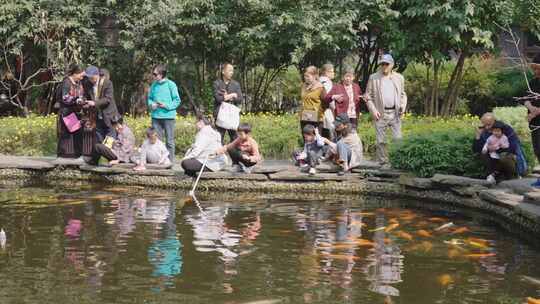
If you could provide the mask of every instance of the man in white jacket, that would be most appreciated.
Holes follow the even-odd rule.
[[[383,165],[388,164],[388,157],[386,147],[386,131],[390,127],[394,139],[401,139],[402,135],[401,130],[401,122],[407,106],[407,96],[405,90],[403,76],[393,70],[394,60],[390,54],[386,54],[379,60],[380,70],[370,76],[366,92],[366,101],[373,118],[376,131],[376,153],[377,161]]]

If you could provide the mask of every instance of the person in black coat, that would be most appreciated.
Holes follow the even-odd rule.
[[[99,69],[94,66],[89,66],[85,71],[86,76],[83,81],[83,83],[85,90],[85,96],[87,100],[93,101],[97,112],[96,125],[96,139],[97,143],[102,143],[105,137],[108,136],[114,137],[115,132],[112,126],[112,121],[114,117],[118,117],[119,115],[114,98],[114,93],[113,84],[110,79],[109,72],[104,69]]]

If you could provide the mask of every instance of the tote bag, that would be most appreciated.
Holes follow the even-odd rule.
[[[81,128],[81,123],[76,114],[72,112],[69,115],[62,117],[62,119],[66,127],[70,133],[73,133],[77,131]]]
[[[222,102],[220,106],[218,114],[216,120],[216,125],[224,129],[231,130],[235,130],[238,128],[240,121],[240,108],[230,103]]]

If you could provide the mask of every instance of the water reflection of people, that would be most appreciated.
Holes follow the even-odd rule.
[[[388,296],[399,296],[400,291],[391,284],[402,282],[401,275],[403,268],[403,256],[399,247],[394,244],[386,244],[384,240],[386,232],[382,230],[374,233],[374,241],[376,244],[374,252],[368,256],[369,263],[366,268],[367,278],[371,283],[369,287],[370,290],[377,293]],[[385,220],[384,215],[377,215],[376,222],[376,227],[380,227],[384,226]]]
[[[163,215],[159,212],[166,212],[165,222],[161,224],[162,227],[155,230],[156,235],[148,250],[148,260],[154,267],[153,276],[161,279],[166,286],[173,286],[173,278],[181,273],[183,263],[181,253],[182,244],[176,234],[175,215],[175,209],[174,202],[170,202],[166,208],[164,204],[153,211],[156,213],[149,213],[156,215],[159,220],[163,219]]]

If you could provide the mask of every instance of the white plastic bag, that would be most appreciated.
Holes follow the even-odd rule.
[[[229,130],[235,130],[238,128],[240,121],[240,108],[230,103],[222,102],[220,106],[218,114],[216,120],[216,125],[222,128]]]

